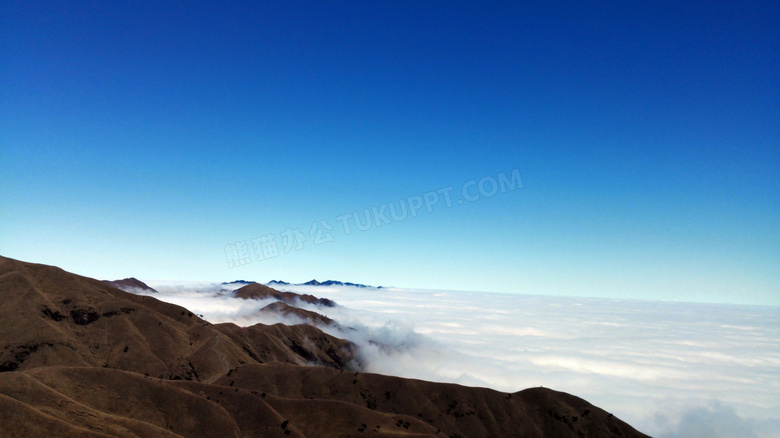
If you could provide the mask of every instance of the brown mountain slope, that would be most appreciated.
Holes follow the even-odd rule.
[[[295,307],[280,301],[278,301],[267,305],[259,311],[263,313],[273,314],[289,318],[291,317],[304,322],[312,324],[316,326],[336,326],[337,324],[330,318],[319,313]]]
[[[307,400],[311,399],[341,401],[383,413],[408,416],[447,433],[482,437],[505,436],[585,436],[596,437],[619,436],[642,436],[627,424],[608,413],[575,396],[542,388],[532,388],[512,394],[508,394],[488,389],[436,383],[368,373],[347,372],[317,367],[293,367],[270,364],[248,364],[214,382],[218,384],[232,385],[289,399]]]
[[[96,280],[71,274],[54,267],[27,263],[0,257],[0,431],[2,436],[37,437],[333,437],[364,436],[387,437],[645,437],[608,413],[574,396],[541,388],[510,394],[489,390],[348,371],[355,364],[352,343],[326,335],[313,326],[258,325],[242,329],[232,324],[210,325],[181,307],[126,293]]]
[[[139,296],[124,292],[99,281],[68,273],[58,268],[21,262],[0,257],[0,372],[55,365],[111,367],[163,378],[209,381],[244,363],[272,361],[306,364],[319,357],[319,364],[334,366],[338,363],[347,363],[350,359],[350,343],[327,335],[310,326],[259,325],[246,329],[248,337],[233,324],[212,325],[183,308],[146,296]],[[252,344],[253,340],[264,343],[260,345]],[[333,360],[339,353],[344,356]]]
[[[342,369],[354,370],[361,368],[359,359],[355,354],[355,346],[348,341],[333,337],[324,333],[316,327],[305,324],[290,326],[282,324],[267,325],[259,324],[241,329],[233,323],[214,325],[217,330],[229,337],[235,343],[240,346],[244,352],[257,363],[278,362],[300,365],[318,365]]]

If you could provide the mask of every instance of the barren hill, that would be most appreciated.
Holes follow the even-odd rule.
[[[157,291],[138,279],[131,277],[125,279],[109,281],[110,280],[103,280],[103,282],[122,290],[128,292],[135,292],[137,291],[149,293],[157,293]]]
[[[304,322],[312,324],[316,326],[335,326],[336,324],[332,319],[319,313],[295,307],[283,302],[278,301],[267,305],[260,310],[260,312],[277,314],[286,317],[294,317]]]
[[[280,342],[252,345],[231,337],[238,333],[230,328],[233,324],[212,325],[182,307],[162,302],[154,298],[127,293],[99,281],[68,273],[58,268],[20,262],[3,258],[0,262],[0,286],[2,293],[0,304],[0,337],[4,344],[0,356],[0,370],[9,371],[56,365],[110,367],[163,378],[209,381],[244,363],[258,361],[248,353],[253,350],[263,351],[262,360],[302,364],[309,361],[291,349],[289,345],[308,345],[311,349],[342,350],[348,362],[350,344],[346,341],[325,335],[310,326],[268,326],[258,325],[251,328],[252,332],[271,332]],[[309,343],[313,329],[322,343]]]
[[[307,294],[299,294],[291,292],[282,292],[265,285],[257,283],[253,283],[237,289],[233,292],[233,296],[237,298],[248,299],[264,299],[273,298],[290,305],[294,305],[297,300],[308,303],[328,307],[333,307],[337,304],[326,298],[320,298]]]
[[[539,388],[508,394],[487,389],[429,382],[358,372],[360,364],[352,343],[327,335],[311,325],[257,325],[243,329],[233,324],[210,325],[182,307],[127,293],[100,281],[68,273],[58,268],[0,257],[0,432],[7,437],[336,437],[359,436],[394,437],[645,437],[624,422],[572,395]]]

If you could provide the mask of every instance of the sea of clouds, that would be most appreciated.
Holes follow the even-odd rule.
[[[509,393],[538,385],[574,394],[612,413],[643,432],[659,438],[780,437],[780,308],[774,307],[518,295],[440,291],[288,285],[276,289],[330,298],[340,305],[330,308],[298,302],[297,306],[329,316],[341,325],[321,328],[327,332],[359,344],[366,371],[436,381],[488,387]],[[232,298],[229,293],[240,285],[152,282],[157,298],[183,306],[215,323],[230,322],[245,326],[257,323],[300,322],[257,311],[274,300],[255,301]]]

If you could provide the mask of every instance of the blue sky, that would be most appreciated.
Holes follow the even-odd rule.
[[[780,305],[780,28],[780,6],[775,2],[654,3],[650,4],[545,2],[544,6],[489,2],[232,2],[133,2],[6,2],[0,4],[0,112],[0,254],[101,278],[228,280],[237,278],[298,281],[332,278],[398,287]],[[457,197],[449,208],[442,201],[416,216],[345,234],[339,216],[449,188]],[[462,188],[470,182],[510,175],[518,169],[524,186],[460,204]],[[279,255],[259,260],[251,240],[272,235]],[[301,249],[286,250],[281,233],[296,229],[306,238]],[[250,262],[231,266],[232,245],[246,241]],[[329,240],[315,245],[311,225],[324,220],[331,227]]]

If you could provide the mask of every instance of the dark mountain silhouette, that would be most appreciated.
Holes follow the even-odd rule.
[[[297,284],[295,285],[302,286],[349,286],[363,288],[373,288],[380,289],[384,287],[378,286],[376,287],[368,285],[356,283],[349,282],[345,282],[334,280],[329,280],[322,282],[317,281],[315,278],[307,282]],[[291,283],[286,282],[278,280],[273,280],[265,285],[271,286],[278,285],[290,285]]]
[[[373,286],[366,285],[362,284],[347,282],[343,282],[335,280],[328,280],[319,284],[322,286],[349,286],[363,288],[373,288]],[[383,288],[379,286],[375,288]],[[315,281],[317,280],[312,280]]]
[[[265,284],[268,286],[281,285],[290,285],[290,283],[284,281],[278,280],[273,280]]]
[[[101,281],[72,274],[58,268],[0,257],[0,430],[5,437],[344,437],[352,436],[401,437],[646,437],[621,420],[577,397],[541,387],[509,394],[487,389],[437,383],[360,372],[361,362],[353,344],[326,334],[311,325],[258,325],[242,328],[232,324],[212,325],[183,308],[146,296],[132,295]],[[247,285],[246,295],[253,295],[261,285]]]
[[[223,282],[220,284],[225,285],[246,285],[256,283],[255,281],[241,280],[233,280],[235,281],[227,282]]]

